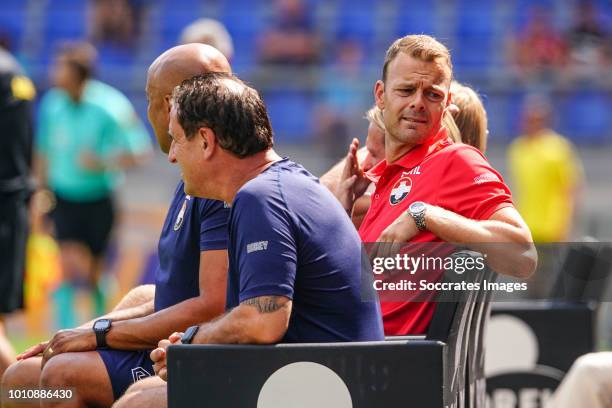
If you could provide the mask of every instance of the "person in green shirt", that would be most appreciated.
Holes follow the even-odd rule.
[[[141,163],[152,154],[151,142],[145,127],[138,118],[129,100],[119,91],[92,78],[96,53],[92,45],[82,43],[64,45],[57,55],[51,74],[51,79],[54,87],[45,94],[40,103],[37,137],[35,147],[37,172],[40,185],[47,188],[55,198],[56,205],[51,215],[60,247],[64,282],[55,294],[60,328],[73,327],[76,322],[73,314],[74,284],[80,280],[88,282],[93,287],[95,314],[104,313],[104,296],[98,285],[106,249],[108,245],[115,219],[114,191],[122,179],[124,169]]]

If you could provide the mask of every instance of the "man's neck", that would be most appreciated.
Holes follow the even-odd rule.
[[[540,137],[544,135],[549,132],[549,129],[542,127],[544,128],[538,128],[526,133],[526,136],[531,139],[535,139]]]
[[[268,149],[267,151],[261,152],[247,158],[241,159],[232,157],[227,164],[227,170],[222,173],[222,177],[226,179],[218,184],[222,186],[221,195],[223,202],[232,203],[237,193],[246,183],[259,175],[275,162],[283,159],[272,149]]]
[[[445,136],[447,133],[446,129],[441,127],[436,131],[431,133],[425,140],[425,142],[419,144],[413,143],[402,143],[391,137],[385,137],[385,156],[387,164],[391,164],[400,159],[410,151],[421,144],[428,144],[433,143],[440,138]]]
[[[80,85],[76,86],[73,88],[66,91],[70,97],[75,103],[79,103],[82,97],[83,92],[85,87],[86,81],[85,81],[80,84]]]
[[[385,146],[385,156],[387,164],[391,164],[398,160],[411,150],[417,145],[413,144],[406,144],[398,143],[397,141],[393,141],[387,140]]]

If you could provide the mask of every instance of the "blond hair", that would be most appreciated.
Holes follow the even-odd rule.
[[[450,111],[446,111],[444,115],[442,121],[442,125],[447,129],[448,135],[455,143],[459,143],[463,142],[462,140],[461,133]]]
[[[457,127],[460,131],[460,138],[463,143],[471,145],[484,152],[486,150],[488,121],[486,111],[479,95],[470,87],[453,80],[451,84],[452,103],[458,107],[458,111],[455,111],[452,116]]]
[[[385,126],[382,111],[377,105],[375,105],[367,111],[365,117],[368,121],[368,122],[373,123],[383,132],[385,132]]]
[[[438,41],[433,37],[426,35],[408,35],[395,40],[387,50],[383,67],[382,79],[385,83],[387,76],[388,65],[395,59],[399,52],[403,52],[412,57],[425,62],[433,62],[440,58],[443,59],[449,70],[450,75],[452,79],[452,65],[450,53],[447,47]]]

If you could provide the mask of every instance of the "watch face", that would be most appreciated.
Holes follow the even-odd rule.
[[[425,203],[421,202],[422,201],[418,201],[413,203],[412,203],[409,208],[412,213],[419,213],[425,210]]]
[[[189,344],[191,343],[196,332],[199,328],[198,326],[190,326],[183,335],[180,341],[184,344]]]
[[[94,330],[103,330],[107,329],[110,325],[108,320],[99,320],[94,323]]]

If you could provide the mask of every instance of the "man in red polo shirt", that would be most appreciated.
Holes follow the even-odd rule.
[[[509,190],[498,173],[477,149],[463,144],[453,144],[441,123],[451,102],[450,88],[452,69],[450,54],[446,47],[430,36],[422,35],[410,35],[395,41],[387,51],[381,80],[377,81],[375,88],[376,105],[382,110],[386,130],[385,141],[385,160],[364,175],[360,168],[354,155],[346,162],[356,183],[365,176],[376,184],[371,206],[359,230],[363,243],[383,242],[388,243],[425,242],[443,241],[466,245],[475,250],[486,248],[488,266],[499,273],[519,277],[528,277],[535,269],[537,258],[528,227],[514,208]],[[381,302],[386,335],[418,334],[426,331],[435,307],[432,294],[423,302]],[[494,243],[504,243],[505,245],[489,245]]]

